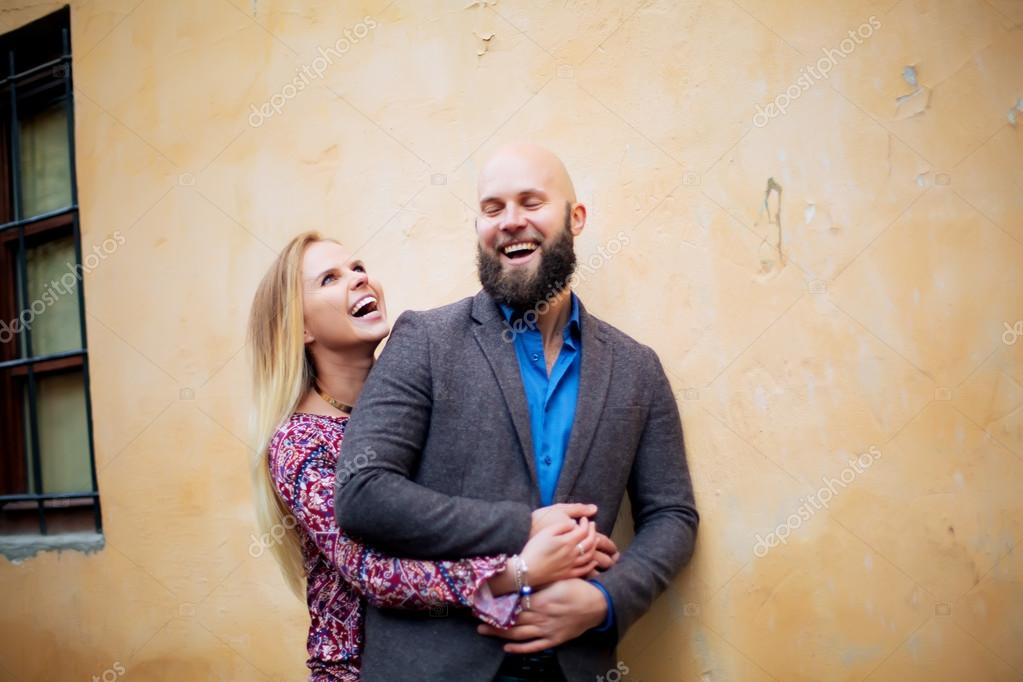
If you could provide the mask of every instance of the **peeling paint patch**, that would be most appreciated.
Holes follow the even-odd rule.
[[[818,206],[814,199],[806,199],[806,205],[803,212],[804,225],[811,226],[818,231],[827,231],[836,232],[840,230],[841,226],[833,222],[833,218],[827,205]]]
[[[490,32],[482,34],[474,32],[474,35],[481,41],[481,48],[477,52],[477,56],[481,56],[487,53],[489,49],[489,43],[494,37],[496,33]]]
[[[768,225],[777,225],[777,253],[779,264],[784,267],[784,258],[781,246],[783,236],[781,218],[781,197],[783,189],[781,185],[777,183],[773,177],[769,177],[767,181],[767,185],[765,190],[761,213],[766,214]]]
[[[903,78],[907,83],[915,88],[918,87],[917,73],[915,65],[909,65],[903,68]]]
[[[909,65],[903,68],[902,77],[905,82],[915,89],[911,92],[900,96],[896,98],[895,120],[903,120],[921,114],[928,108],[931,90],[920,84],[916,65]]]
[[[1009,109],[1007,116],[1009,122],[1011,126],[1015,127],[1020,114],[1023,114],[1023,97],[1020,97],[1014,106]]]
[[[19,564],[41,552],[48,551],[63,551],[67,550],[83,552],[87,554],[99,551],[105,546],[105,540],[103,534],[91,533],[67,533],[51,535],[17,535],[0,537],[0,554],[14,564]]]
[[[911,93],[901,96],[896,99],[896,105],[895,120],[903,120],[923,113],[929,107],[930,89],[922,87]]]

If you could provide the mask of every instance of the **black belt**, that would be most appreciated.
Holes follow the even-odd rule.
[[[504,659],[493,682],[564,682],[565,678],[558,664],[556,654],[552,651],[546,651],[533,654],[507,654]]]

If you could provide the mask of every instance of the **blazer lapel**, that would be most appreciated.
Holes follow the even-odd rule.
[[[612,365],[612,349],[597,327],[595,319],[588,314],[580,301],[580,315],[582,360],[579,391],[574,420],[562,469],[559,476],[554,498],[555,503],[568,501],[568,494],[572,489],[590,450],[597,426],[603,411],[610,385],[610,369]]]
[[[529,412],[519,366],[513,342],[508,340],[503,318],[497,305],[485,290],[481,290],[474,298],[472,306],[472,316],[478,323],[473,330],[476,340],[492,368],[508,408],[530,476],[535,506],[539,501],[539,488],[532,442]]]

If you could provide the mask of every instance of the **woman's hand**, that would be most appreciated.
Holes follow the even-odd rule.
[[[595,515],[599,509],[594,504],[574,503],[559,503],[536,509],[531,514],[531,528],[529,536],[531,538],[545,528],[553,526],[561,526],[570,521]]]
[[[611,539],[602,533],[596,532],[591,534],[587,530],[587,538],[593,540],[591,561],[585,565],[593,566],[586,574],[578,564],[585,563],[588,552],[581,556],[570,540],[582,534],[582,530],[570,520],[558,526],[549,525],[532,537],[521,554],[528,567],[527,581],[530,586],[538,588],[548,583],[567,577],[584,577],[588,579],[598,577],[600,572],[617,563],[620,556],[619,550]],[[515,592],[515,563],[510,558],[504,570],[490,578],[488,582],[494,596]],[[560,556],[567,551],[570,555],[573,550],[579,558],[575,562],[576,568],[565,569],[563,576],[547,577],[558,570],[550,566],[557,561],[554,552]],[[590,530],[594,530],[596,525],[590,522]],[[549,550],[553,553],[549,556],[543,556]],[[580,542],[585,552],[587,545]]]
[[[596,555],[598,543],[596,525],[584,516],[577,523],[571,520],[546,526],[532,537],[521,552],[521,556],[528,566],[527,581],[530,586],[536,588],[560,580],[587,576],[600,565]],[[514,572],[515,565],[508,567]]]

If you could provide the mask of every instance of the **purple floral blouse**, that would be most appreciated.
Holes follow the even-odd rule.
[[[448,604],[469,608],[482,621],[498,627],[510,627],[521,609],[516,593],[494,597],[485,582],[503,569],[507,556],[478,557],[452,561],[428,561],[388,557],[347,536],[336,524],[334,517],[334,490],[336,465],[348,418],[297,412],[279,429],[270,443],[268,464],[277,490],[290,510],[302,539],[302,549],[307,581],[307,602],[311,620],[307,642],[310,682],[355,682],[359,680],[366,603],[385,608],[427,609]]]

